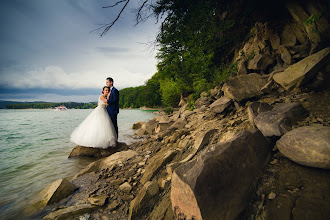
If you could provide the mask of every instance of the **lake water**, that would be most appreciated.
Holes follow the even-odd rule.
[[[22,211],[31,198],[35,195],[47,185],[60,178],[72,176],[92,161],[85,159],[67,159],[75,144],[70,142],[70,134],[79,123],[83,121],[92,110],[91,109],[83,110],[70,109],[66,111],[55,112],[54,110],[0,110],[0,219],[22,219]],[[129,144],[134,142],[133,136],[132,124],[138,121],[147,121],[156,115],[152,112],[137,110],[126,110],[121,110],[118,116],[119,136],[119,141]]]

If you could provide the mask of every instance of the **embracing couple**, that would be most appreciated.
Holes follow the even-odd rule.
[[[114,147],[117,145],[118,133],[117,116],[119,112],[119,92],[113,85],[113,79],[109,77],[106,80],[106,86],[103,87],[103,91],[98,100],[98,105],[87,117],[76,129],[72,132],[70,141],[78,145],[86,147],[103,148]]]

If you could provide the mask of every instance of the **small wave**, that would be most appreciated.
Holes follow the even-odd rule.
[[[0,204],[0,212],[2,212],[8,208],[9,207],[13,205],[14,203],[14,201],[2,201]]]
[[[25,137],[21,136],[10,136],[6,138],[7,140],[16,139],[22,139]]]
[[[36,163],[27,163],[25,164],[24,164],[20,166],[17,167],[16,170],[28,170],[36,166],[38,164]]]
[[[39,135],[43,135],[49,133],[48,131],[42,131],[37,134]]]
[[[15,153],[21,150],[27,150],[29,147],[34,146],[32,144],[28,143],[19,143],[19,144],[9,150],[11,151],[7,152],[12,156],[16,156],[15,157],[17,156]]]
[[[47,154],[45,154],[42,156],[41,156],[39,160],[44,160],[50,158],[52,158],[53,160],[54,156],[60,156],[67,155],[67,153],[59,150],[55,150],[53,151],[47,152]]]
[[[45,141],[47,141],[56,140],[60,138],[46,138],[42,140]]]

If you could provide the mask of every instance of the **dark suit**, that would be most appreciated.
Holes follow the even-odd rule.
[[[108,106],[106,107],[107,109],[107,111],[112,121],[115,128],[117,135],[117,139],[118,137],[118,130],[117,119],[117,115],[119,112],[119,92],[114,86],[111,91],[111,93],[109,99],[107,100]]]

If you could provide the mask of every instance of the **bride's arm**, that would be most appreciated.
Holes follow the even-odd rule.
[[[107,105],[108,105],[107,100],[102,94],[100,97],[101,101],[105,103]]]

